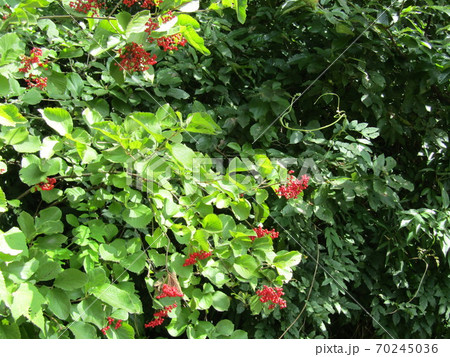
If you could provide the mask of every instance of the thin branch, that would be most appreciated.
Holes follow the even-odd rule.
[[[419,285],[415,293],[414,294],[405,304],[407,304],[409,303],[416,298],[420,290],[429,266],[428,262],[423,259],[419,259],[422,260],[426,265],[426,267],[424,272],[419,283]],[[392,312],[391,312],[388,314],[393,314],[397,312],[400,308],[398,308]]]
[[[110,13],[108,17],[111,17],[112,15],[121,4],[122,4],[123,0],[122,0],[120,1],[119,1]]]
[[[284,336],[293,326],[298,320],[301,316],[306,308],[308,302],[312,291],[313,286],[315,282],[315,278],[316,276],[319,263],[319,245],[317,240],[317,250],[316,263],[314,272],[312,280],[304,305],[302,309],[298,315],[295,319],[283,333],[278,339],[282,339]]]
[[[52,19],[67,18],[74,19],[72,18],[81,19],[90,19],[109,20],[116,20],[116,18],[114,17],[88,17],[84,16],[68,15],[49,15],[47,16],[42,16],[37,20],[46,19]]]

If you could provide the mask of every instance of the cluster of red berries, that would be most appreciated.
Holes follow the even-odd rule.
[[[165,307],[161,310],[153,314],[155,318],[155,319],[151,321],[144,325],[145,328],[149,328],[149,327],[153,328],[160,325],[164,322],[164,318],[167,317],[168,313],[172,311],[173,309],[177,307],[176,303],[173,304]]]
[[[11,14],[7,13],[2,15],[2,19],[5,20],[10,16],[11,16]],[[6,4],[3,6],[9,10],[11,10],[11,7],[7,4]]]
[[[164,307],[164,309],[155,313],[154,314],[155,317],[160,318],[167,317],[168,313],[172,311],[173,309],[177,307],[177,305],[175,302],[174,304]]]
[[[171,10],[169,10],[169,11],[162,15],[161,18],[162,22],[165,23],[166,23],[174,18],[175,18],[175,16]]]
[[[98,16],[99,14],[98,10],[105,8],[106,10],[106,4],[105,2],[101,2],[98,0],[77,0],[74,2],[70,2],[69,5],[72,8],[76,11],[79,12],[86,14],[90,11],[92,11],[93,15],[94,16]]]
[[[298,179],[291,175],[288,179],[287,184],[279,187],[276,191],[279,196],[283,196],[288,199],[291,198],[297,198],[300,193],[308,187],[308,183],[310,178],[306,175],[302,176],[301,180]],[[290,170],[288,174],[292,174],[294,171]]]
[[[286,300],[285,300],[280,297],[284,295],[283,289],[279,287],[272,288],[265,285],[264,286],[262,290],[257,290],[256,293],[260,298],[259,300],[263,303],[271,301],[273,303],[269,305],[269,309],[273,309],[277,305],[279,305],[280,309],[284,308],[288,305],[286,305]]]
[[[276,232],[273,228],[270,232],[268,229],[264,229],[261,227],[260,227],[252,229],[256,232],[257,236],[250,236],[250,237],[253,242],[256,238],[260,238],[263,237],[267,235],[270,235],[271,238],[274,239],[279,237],[279,232]]]
[[[132,42],[132,43],[119,50],[119,57],[122,59],[120,63],[115,65],[119,65],[121,70],[127,70],[132,72],[137,71],[145,71],[149,69],[151,65],[157,64],[156,55],[152,55],[144,50],[143,46]]]
[[[130,7],[137,3],[142,7],[140,8],[145,8],[150,9],[151,7],[158,6],[164,1],[162,0],[123,0],[123,2],[126,6]]]
[[[151,321],[144,325],[145,328],[149,328],[149,327],[153,328],[160,325],[164,322],[164,318],[158,318]]]
[[[40,182],[38,185],[41,189],[41,190],[45,191],[49,191],[53,189],[57,181],[55,178],[47,178],[45,184],[44,182]]]
[[[178,46],[183,46],[183,47],[187,44],[187,40],[183,37],[181,33],[179,33],[172,35],[168,36],[164,36],[156,39],[158,45],[158,46],[162,47],[164,52],[166,52],[172,50],[179,50]],[[150,37],[148,42],[153,42],[155,39]]]
[[[36,87],[43,89],[47,86],[47,77],[39,77],[29,72],[33,69],[33,63],[39,67],[43,67],[47,70],[47,66],[48,61],[41,62],[42,50],[38,48],[33,48],[30,52],[30,56],[22,56],[21,62],[22,66],[19,70],[19,72],[28,73],[28,77],[25,80],[29,88]]]
[[[152,31],[158,29],[159,25],[157,22],[155,22],[150,18],[147,22],[145,26],[146,26],[145,32],[146,32],[150,35]]]
[[[163,284],[162,291],[163,291],[161,295],[157,296],[156,299],[161,299],[167,297],[183,297],[183,294],[176,288],[178,287],[172,286],[172,287],[166,284]]]
[[[111,317],[108,317],[107,319],[108,325],[101,329],[101,331],[105,336],[107,332],[110,329],[112,324],[114,323],[115,319]],[[120,328],[122,324],[122,320],[119,319],[115,324],[114,329],[116,330]]]
[[[185,261],[183,265],[184,267],[187,266],[195,264],[199,260],[201,260],[206,259],[212,255],[212,252],[208,252],[201,250],[202,251],[192,253]]]
[[[47,77],[39,77],[32,75],[30,75],[29,78],[26,78],[25,81],[27,84],[28,88],[37,87],[41,89],[41,90],[45,88],[47,85]]]
[[[179,34],[175,34],[167,36],[163,36],[159,38],[154,38],[150,36],[148,39],[151,44],[156,40],[158,46],[162,47],[163,51],[177,50],[180,48],[177,46],[183,46],[183,47],[187,44],[187,40],[183,37],[181,33],[177,33]],[[159,24],[151,19],[150,18],[146,24],[145,32],[151,35],[151,33],[159,28]],[[173,11],[168,11],[167,13],[161,16],[161,22],[166,23],[175,17],[172,12]]]

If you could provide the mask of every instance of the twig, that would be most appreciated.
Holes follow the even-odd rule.
[[[90,19],[109,20],[117,20],[115,19],[117,18],[108,16],[106,17],[88,17],[84,16],[68,15],[48,15],[46,16],[42,16],[37,20],[46,19],[50,19],[67,18],[74,19],[72,18],[81,19]]]
[[[312,291],[313,286],[315,282],[315,278],[317,273],[317,269],[319,264],[319,245],[317,240],[316,244],[317,246],[317,250],[316,263],[315,268],[312,280],[304,305],[302,309],[298,315],[295,319],[283,333],[278,339],[282,339],[284,336],[293,326],[298,320],[301,316],[306,308],[308,302]]]
[[[408,300],[405,304],[407,304],[411,302],[411,301],[417,297],[418,292],[419,292],[426,274],[429,266],[428,262],[423,259],[419,259],[422,260],[426,265],[426,267],[421,279],[418,287],[412,298]],[[398,308],[392,312],[388,313],[390,314],[394,314],[400,309]]]

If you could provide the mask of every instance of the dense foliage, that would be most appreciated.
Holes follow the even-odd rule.
[[[419,338],[450,337],[450,195],[449,138],[449,6],[443,1],[252,0],[192,1],[188,0],[138,1],[0,0],[0,94],[4,100],[0,107],[0,338],[269,338],[376,337]]]

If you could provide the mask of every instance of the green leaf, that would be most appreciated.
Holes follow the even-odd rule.
[[[22,116],[19,112],[18,108],[11,104],[8,104],[4,105],[0,105],[0,124],[5,126],[14,127],[18,124],[22,124],[27,123],[27,122],[26,118]]]
[[[223,227],[222,222],[217,215],[213,214],[208,214],[203,220],[202,224],[205,230],[211,233],[219,233],[221,232]]]
[[[53,72],[48,76],[47,85],[47,92],[50,98],[59,99],[65,99],[69,97],[66,93],[65,95],[67,84],[67,80],[64,74],[62,73],[57,72]]]
[[[254,277],[257,269],[259,266],[254,257],[251,256],[246,254],[238,257],[235,260],[233,267],[238,274],[243,278],[246,279],[250,279]]]
[[[2,272],[0,269],[0,301],[3,301],[6,306],[9,307],[11,306],[12,300],[12,296],[10,292],[7,288],[6,283]]]
[[[4,324],[0,323],[0,339],[20,339],[21,337],[19,326],[15,323],[8,324]]]
[[[75,58],[83,56],[84,52],[81,48],[73,47],[68,47],[70,48],[65,48],[61,51],[59,52],[58,57],[59,58]]]
[[[181,313],[177,315],[177,317],[172,319],[167,327],[167,332],[173,337],[177,337],[181,335],[186,329],[188,325],[188,319],[189,313],[190,313],[188,309],[182,309]]]
[[[128,41],[130,38],[134,34],[140,34],[145,33],[146,25],[150,17],[150,11],[146,10],[145,11],[141,11],[135,14],[131,19],[131,21],[129,21],[125,31],[125,35]],[[135,39],[135,37],[132,38]]]
[[[213,294],[212,299],[212,306],[218,311],[227,311],[229,308],[231,299],[224,293],[220,291],[217,291]]]
[[[25,127],[21,126],[14,128],[3,126],[1,129],[0,137],[4,142],[7,145],[14,145],[20,143],[25,140],[28,136],[29,135],[28,131]]]
[[[337,33],[346,34],[351,36],[355,35],[354,34],[351,28],[345,24],[341,22],[338,22],[336,25],[336,31]]]
[[[230,337],[232,339],[248,339],[248,333],[246,331],[242,330],[235,330]]]
[[[5,232],[0,232],[0,259],[6,261],[10,261],[14,260],[16,256],[21,255],[28,256],[28,248],[26,242],[26,238],[22,231],[21,231],[16,227],[12,227],[9,231]]]
[[[210,308],[213,302],[213,298],[212,294],[203,292],[199,289],[194,289],[192,293],[192,298],[194,301],[196,305],[196,309],[199,310],[206,310]]]
[[[30,279],[37,270],[39,266],[39,262],[35,257],[27,261],[17,261],[9,263],[6,270],[10,275],[15,275],[19,279],[24,281]]]
[[[223,271],[216,267],[207,265],[202,271],[202,275],[208,278],[211,282],[215,284],[216,286],[221,287],[229,281],[230,281],[230,279],[227,275],[225,271]]]
[[[117,84],[121,85],[124,83],[126,75],[126,71],[122,70],[120,66],[118,65],[116,61],[111,61],[110,65],[109,66],[109,72],[111,76],[115,81]]]
[[[314,212],[317,217],[322,220],[332,225],[334,224],[333,214],[332,214],[331,210],[323,206],[317,206],[314,208]]]
[[[166,145],[168,149],[169,149],[173,156],[181,165],[190,170],[192,170],[194,162],[194,160],[196,156],[195,152],[191,149],[183,144],[175,143],[177,144],[171,145],[167,143]]]
[[[162,232],[160,228],[158,228],[154,231],[153,235],[147,235],[145,238],[146,242],[149,244],[150,248],[159,248],[166,247],[168,244],[168,239],[166,235]],[[174,228],[172,225],[171,229],[173,230]]]
[[[190,12],[194,12],[198,10],[200,1],[198,0],[193,0],[182,5],[179,9],[180,12],[185,12],[183,13]]]
[[[32,239],[36,235],[35,222],[32,216],[28,213],[24,211],[19,215],[18,220],[18,222],[21,230],[26,236],[28,241]]]
[[[189,339],[204,339],[209,337],[211,332],[214,328],[214,326],[211,322],[207,321],[198,321],[196,325],[195,326],[189,325],[187,328],[186,333]]]
[[[8,96],[10,93],[10,86],[9,81],[7,78],[0,74],[0,96]]]
[[[181,26],[190,26],[195,29],[200,29],[200,25],[198,21],[196,19],[189,15],[180,13],[177,16],[178,19],[177,24]],[[193,3],[194,1],[187,4],[186,5]],[[184,11],[182,10],[180,9],[180,11]],[[199,3],[199,1],[196,2]]]
[[[288,268],[299,264],[302,258],[302,256],[299,252],[295,251],[285,252],[287,251],[281,251],[277,253],[277,255],[273,260],[273,264],[277,267],[281,268],[282,269]]]
[[[43,110],[41,109],[39,110],[43,118],[48,125],[62,136],[72,132],[73,128],[73,123],[72,118],[68,112],[64,109],[60,108],[46,108]]]
[[[208,241],[208,237],[209,235],[206,230],[201,229],[197,229],[193,237],[195,241],[199,243],[201,249],[207,251],[210,249]]]
[[[25,44],[17,34],[13,32],[9,33],[5,33],[0,39],[0,67],[11,62],[17,61],[18,57],[22,54],[24,54],[25,48]]]
[[[18,290],[13,293],[13,300],[11,308],[11,313],[13,318],[17,320],[20,316],[24,316],[32,319],[36,317],[39,318],[40,315],[42,315],[42,310],[41,305],[45,303],[45,299],[34,285],[30,283],[24,283],[19,286]]]
[[[443,208],[445,209],[449,207],[449,196],[447,192],[444,187],[443,185],[441,188],[442,205],[442,209]]]
[[[92,323],[100,329],[105,326],[106,314],[104,310],[104,304],[99,300],[95,297],[91,295],[83,300],[78,304],[71,309],[71,316],[75,321],[80,319],[85,322]]]
[[[39,137],[28,135],[26,139],[18,144],[13,145],[14,148],[17,152],[22,153],[33,153],[39,151],[41,148],[41,142]]]
[[[137,274],[139,274],[144,270],[146,261],[147,261],[147,257],[145,253],[141,251],[130,255],[121,262],[121,266],[128,270]]]
[[[74,321],[76,322],[72,322],[69,326],[70,331],[71,330],[74,335],[76,339],[92,339],[97,338],[97,329],[92,325],[91,324],[79,321]]]
[[[246,220],[249,216],[251,208],[250,204],[245,200],[241,198],[239,202],[232,202],[231,205],[232,210],[238,220]]]
[[[142,204],[135,204],[133,207],[125,209],[122,214],[123,219],[134,228],[146,228],[153,218],[153,214],[152,210],[148,207]]]
[[[222,130],[219,125],[217,125],[209,114],[204,112],[202,113],[195,113],[189,114],[186,120],[187,124],[185,129],[186,131],[199,133],[211,135],[215,135],[220,134]]]
[[[132,326],[125,322],[122,322],[121,328],[117,329],[117,330],[113,328],[107,331],[107,336],[108,338],[119,339],[134,339],[135,337],[135,332]]]
[[[99,299],[115,308],[122,309],[130,313],[141,314],[142,312],[142,306],[141,302],[139,298],[135,293],[131,283],[120,283],[115,285],[109,284],[104,284],[92,290],[93,295]]]
[[[235,4],[238,21],[242,24],[244,24],[246,20],[246,14],[247,4],[247,0],[236,0]]]
[[[19,172],[19,176],[22,182],[26,184],[31,186],[39,183],[44,181],[47,177],[46,173],[42,172],[38,164],[34,163],[32,163],[27,166],[22,168]]]
[[[234,324],[230,320],[226,319],[219,321],[215,328],[215,329],[214,333],[219,336],[231,336],[234,330]]]
[[[175,88],[171,88],[167,90],[166,95],[167,95],[176,99],[186,99],[190,97],[189,93],[181,89]]]
[[[190,26],[189,26],[185,28],[184,28],[182,32],[183,35],[186,39],[190,45],[203,54],[208,55],[210,55],[210,51],[205,47],[203,38],[199,36],[194,28]]]
[[[69,316],[71,306],[70,299],[64,291],[56,288],[50,290],[46,296],[48,303],[48,307],[52,313],[54,313],[57,318],[64,320]]]
[[[266,190],[262,189],[258,189],[255,196],[256,201],[258,204],[262,204],[268,197],[268,192]]]
[[[55,279],[60,273],[62,270],[60,264],[54,261],[48,261],[40,264],[38,269],[35,274],[34,277],[37,281],[47,281]],[[37,245],[41,248],[43,246],[39,245]]]
[[[36,88],[31,88],[31,89],[25,92],[21,97],[22,101],[27,104],[34,105],[38,104],[39,103],[43,100],[43,98],[40,91]]]
[[[2,188],[0,186],[0,212],[7,212],[8,210],[7,202],[5,194]],[[0,166],[1,168],[1,164],[0,162]]]
[[[126,249],[126,244],[124,240],[122,239],[116,239],[110,244],[101,244],[99,247],[99,252],[100,256],[103,260],[110,261],[119,262],[126,257],[127,254]]]
[[[54,286],[58,287],[64,290],[68,290],[68,291],[77,289],[83,287],[88,281],[87,275],[79,270],[71,268],[68,268],[58,275],[59,276],[55,279]]]

